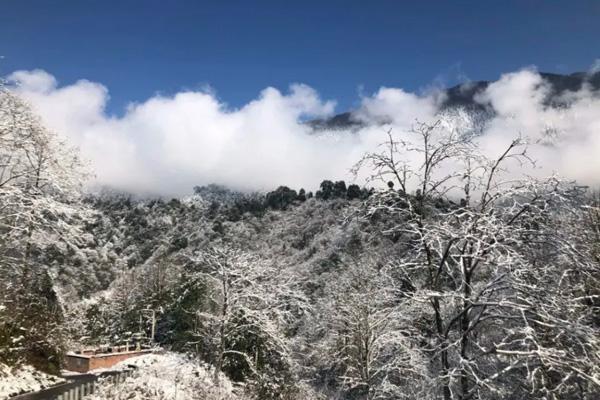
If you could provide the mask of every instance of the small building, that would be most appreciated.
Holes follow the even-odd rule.
[[[77,352],[70,352],[65,357],[65,369],[76,372],[85,373],[96,369],[105,368],[109,368],[126,359],[142,355],[152,353],[152,349],[141,349],[129,350],[129,346],[122,346],[108,349],[111,351],[104,352],[96,349],[88,349]]]

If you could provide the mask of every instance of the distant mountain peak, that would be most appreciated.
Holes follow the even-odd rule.
[[[592,90],[600,90],[600,71],[593,72],[577,72],[569,74],[562,74],[543,72],[538,73],[550,87],[550,92],[545,103],[550,106],[562,106],[565,102],[560,98],[567,92],[576,92],[581,90],[587,83]],[[463,108],[468,110],[489,112],[489,106],[476,101],[476,96],[486,90],[494,81],[480,80],[482,81],[468,81],[443,90],[446,96],[441,106],[441,111],[456,108]],[[347,111],[329,118],[315,119],[307,122],[315,131],[332,130],[357,130],[366,125],[356,115],[356,111]]]

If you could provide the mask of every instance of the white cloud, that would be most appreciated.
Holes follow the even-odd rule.
[[[241,189],[271,189],[282,184],[314,190],[322,179],[350,179],[349,169],[365,151],[375,149],[383,138],[382,129],[376,122],[386,121],[397,135],[405,135],[415,120],[432,121],[444,97],[438,92],[419,95],[396,88],[382,88],[371,96],[364,96],[357,116],[368,125],[357,132],[339,132],[315,135],[302,121],[308,118],[332,115],[336,103],[322,100],[314,89],[302,84],[292,85],[286,94],[272,88],[264,89],[256,99],[238,109],[232,109],[220,102],[211,90],[181,92],[169,97],[155,96],[141,103],[129,105],[123,117],[108,117],[104,111],[110,94],[103,85],[83,80],[61,87],[53,76],[41,70],[15,72],[7,78],[20,84],[14,89],[29,101],[50,127],[68,136],[92,163],[98,176],[95,183],[143,194],[180,195],[190,193],[192,186],[216,182]],[[546,107],[544,101],[548,88],[538,73],[530,69],[504,75],[476,99],[491,105],[497,112],[479,141],[493,155],[506,143],[520,133],[529,136],[533,141],[548,142],[545,132],[552,131],[558,133],[554,146],[535,146],[534,154],[546,168],[539,173],[555,170],[587,183],[600,184],[600,114],[600,101],[587,88],[570,95],[571,107],[559,110]]]
[[[585,184],[596,185],[600,184],[600,121],[600,97],[586,86],[576,93],[570,93],[562,97],[569,100],[568,106],[556,108],[545,105],[544,100],[549,90],[547,85],[536,72],[526,70],[515,73],[505,74],[497,81],[490,85],[479,100],[490,102],[498,114],[489,124],[481,140],[489,152],[498,151],[515,135],[521,134],[535,144],[530,149],[530,155],[538,161],[539,169],[538,174],[558,173],[568,178],[577,180]]]
[[[383,87],[371,97],[363,97],[362,106],[358,113],[358,117],[365,121],[381,121],[403,127],[409,126],[417,120],[424,121],[430,119],[437,111],[443,98],[438,92],[433,92],[429,95],[423,96],[407,92],[401,89]]]
[[[104,109],[109,99],[108,90],[102,85],[83,80],[67,86],[58,86],[53,76],[41,70],[16,72],[8,77],[9,81],[18,82],[15,90],[29,101],[51,128],[66,135],[92,163],[97,177],[96,183],[139,193],[173,195],[189,193],[193,186],[216,182],[242,189],[270,189],[281,184],[314,188],[325,177],[344,179],[353,162],[351,149],[356,138],[310,135],[308,127],[299,121],[307,118],[328,116],[334,111],[335,102],[322,100],[312,88],[299,84],[292,85],[286,94],[272,88],[264,89],[257,98],[239,109],[229,109],[209,91],[193,91],[181,92],[171,97],[155,96],[142,103],[130,105],[123,117],[117,118],[106,116]]]
[[[40,93],[47,93],[56,88],[57,84],[56,78],[43,70],[37,69],[30,71],[17,71],[8,76],[8,80],[16,83],[24,89],[34,91]]]
[[[590,68],[588,72],[590,74],[595,74],[599,72],[600,72],[600,59],[596,59]]]

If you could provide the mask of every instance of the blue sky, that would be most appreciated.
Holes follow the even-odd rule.
[[[495,79],[502,73],[533,65],[541,71],[565,73],[587,69],[600,55],[600,1],[298,1],[181,1],[3,0],[0,22],[0,76],[16,70],[42,68],[55,76],[62,85],[84,78],[104,84],[110,91],[109,113],[122,114],[127,102],[144,100],[156,93],[171,94],[183,89],[196,89],[210,85],[221,99],[236,108],[255,98],[264,87],[271,86],[285,90],[290,83],[301,82],[314,87],[324,98],[338,100],[338,112],[357,105],[360,92],[371,93],[381,86],[420,90],[432,84],[451,85],[462,79]]]

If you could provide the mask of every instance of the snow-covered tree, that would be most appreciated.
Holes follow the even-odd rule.
[[[422,317],[430,322],[421,331],[422,351],[430,354],[431,366],[444,399],[505,398],[524,398],[530,396],[549,398],[585,398],[599,393],[599,348],[598,331],[585,316],[581,291],[570,281],[583,282],[583,277],[598,274],[598,264],[581,254],[575,232],[563,228],[568,216],[579,215],[580,190],[553,177],[544,180],[529,178],[518,170],[529,161],[523,139],[514,140],[495,157],[488,157],[480,151],[476,138],[453,129],[442,121],[434,124],[417,124],[412,136],[399,139],[390,131],[382,152],[366,154],[356,168],[370,168],[373,179],[393,182],[398,189],[383,191],[370,198],[366,212],[367,217],[392,220],[384,234],[395,234],[406,254],[397,261],[396,271],[406,279],[401,294],[422,307]]]
[[[0,86],[0,298],[2,340],[0,354],[0,359],[18,363],[24,356],[46,370],[54,368],[59,364],[62,339],[61,323],[62,313],[50,270],[38,262],[39,254],[39,244],[45,242],[49,236],[69,231],[71,227],[64,219],[73,210],[72,201],[77,199],[82,176],[81,165],[77,152],[45,127],[27,104],[4,87]]]
[[[48,230],[57,229],[60,225],[61,215],[69,210],[70,202],[78,198],[82,182],[85,177],[83,165],[76,150],[68,144],[55,133],[47,129],[26,103],[7,89],[0,86],[0,225],[3,234],[0,249],[10,249],[9,254],[20,252],[21,257],[28,259],[32,246],[32,238],[36,230]]]
[[[326,303],[322,314],[323,328],[327,336],[324,349],[321,345],[316,349],[336,371],[337,378],[342,384],[349,397],[369,399],[421,399],[425,397],[430,387],[426,364],[418,346],[413,340],[416,336],[411,311],[396,295],[395,286],[390,282],[396,279],[387,273],[389,266],[377,263],[370,257],[350,262],[336,281],[330,283],[328,289],[330,301]]]
[[[301,296],[296,296],[294,291],[282,281],[275,285],[276,272],[274,268],[245,253],[229,249],[214,248],[192,254],[189,258],[197,275],[205,282],[208,296],[208,305],[194,311],[198,321],[197,338],[210,347],[215,368],[215,381],[218,381],[220,372],[225,371],[234,379],[248,382],[260,398],[287,398],[294,393],[296,383],[293,375],[292,360],[284,333],[285,322],[303,300]]]

